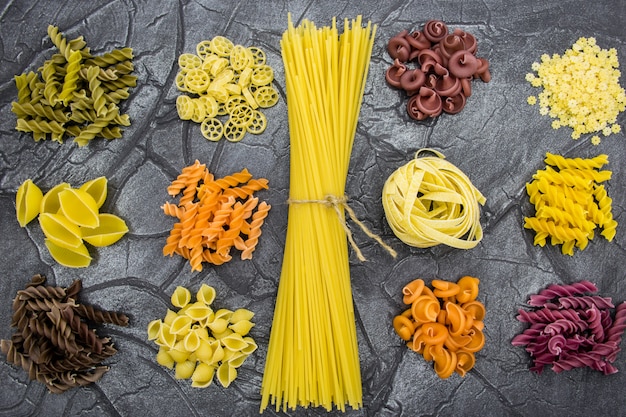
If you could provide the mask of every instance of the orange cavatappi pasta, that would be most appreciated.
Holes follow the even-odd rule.
[[[464,276],[455,283],[443,280],[433,280],[431,284],[435,288],[431,292],[422,279],[413,280],[403,288],[403,302],[412,306],[393,319],[393,328],[402,340],[406,341],[408,348],[423,355],[425,360],[434,362],[434,370],[441,379],[449,378],[455,371],[463,377],[475,364],[475,353],[484,347],[485,340],[483,332],[485,311],[484,305],[477,301],[479,278]]]
[[[260,208],[258,198],[253,196],[253,192],[268,188],[268,179],[254,179],[246,169],[217,180],[208,170],[205,165],[196,160],[193,164],[183,168],[181,172],[167,189],[169,195],[176,196],[182,193],[178,204],[166,202],[162,207],[164,213],[179,220],[172,228],[163,249],[163,254],[170,256],[177,254],[187,259],[193,271],[201,271],[203,262],[219,265],[232,260],[230,252],[233,247],[242,252],[241,259],[250,259],[260,236],[260,229],[271,206],[263,201]],[[254,228],[246,221],[253,217]]]

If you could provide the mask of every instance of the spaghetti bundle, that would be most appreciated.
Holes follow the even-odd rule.
[[[289,16],[288,28],[284,34],[281,43],[285,72],[291,147],[290,166],[290,194],[287,236],[281,274],[261,391],[261,413],[271,401],[280,410],[294,409],[298,406],[322,406],[331,411],[333,404],[344,412],[346,403],[355,409],[362,406],[362,391],[346,237],[352,239],[345,223],[345,184],[376,28],[369,23],[362,28],[361,16],[352,21],[344,20],[344,33],[339,35],[334,18],[330,27],[317,28],[313,22],[305,20],[296,29]]]

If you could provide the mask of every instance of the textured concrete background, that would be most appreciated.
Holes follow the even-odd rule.
[[[78,277],[84,281],[82,299],[102,307],[127,312],[133,320],[128,328],[107,327],[100,332],[111,336],[120,352],[108,362],[112,369],[96,384],[53,396],[39,383],[29,382],[24,372],[0,360],[0,416],[257,416],[260,387],[279,276],[287,222],[289,135],[279,43],[290,11],[296,21],[305,17],[325,26],[333,16],[350,18],[360,14],[379,26],[346,188],[358,217],[400,252],[396,261],[357,231],[356,238],[369,262],[359,263],[352,253],[351,267],[364,394],[364,410],[345,412],[350,416],[602,416],[626,414],[626,354],[620,354],[615,364],[621,371],[609,377],[588,369],[555,374],[549,369],[539,376],[528,371],[530,360],[522,348],[510,346],[511,338],[525,327],[514,316],[530,295],[550,284],[589,279],[616,302],[626,300],[624,278],[626,182],[624,133],[613,135],[593,147],[587,137],[574,142],[566,129],[551,130],[551,120],[526,104],[526,96],[536,93],[523,78],[542,53],[562,53],[581,36],[595,36],[602,48],[618,48],[620,61],[626,64],[625,0],[539,1],[490,0],[401,2],[361,1],[105,1],[51,1],[15,0],[0,6],[0,338],[10,338],[11,299],[35,273],[47,274],[51,283],[67,286]],[[133,121],[121,140],[97,140],[80,150],[72,143],[35,143],[30,136],[17,132],[10,104],[16,97],[13,75],[38,68],[53,52],[46,34],[47,24],[55,24],[70,37],[82,35],[95,53],[126,46],[134,48],[138,85],[122,107]],[[197,158],[219,177],[247,167],[254,175],[269,178],[271,189],[261,194],[273,207],[252,261],[237,260],[193,274],[183,259],[162,257],[161,250],[172,223],[158,208],[169,199],[165,188],[178,172]],[[270,125],[261,136],[249,136],[239,143],[211,143],[202,138],[198,124],[179,121],[175,108],[176,58],[183,52],[194,52],[197,42],[223,34],[237,43],[264,48],[275,71],[281,102],[265,112]],[[229,308],[247,307],[257,313],[252,334],[260,348],[243,366],[237,380],[226,390],[216,383],[206,389],[194,389],[155,362],[156,346],[146,340],[146,324],[164,315],[172,291],[178,284],[195,289],[203,282],[217,287],[219,305]],[[438,247],[428,250],[409,248],[396,239],[385,222],[380,197],[385,179],[423,147],[436,148],[469,176],[488,200],[481,214],[486,236],[477,248],[467,251]],[[468,105],[461,113],[420,124],[407,119],[404,96],[385,85],[384,72],[391,62],[385,50],[387,40],[401,30],[419,28],[432,17],[468,31],[478,37],[478,55],[490,59],[493,78],[490,83],[474,82]],[[568,258],[557,248],[532,246],[533,234],[522,228],[522,216],[533,214],[523,187],[533,173],[542,168],[546,151],[573,157],[590,157],[607,152],[613,177],[608,186],[619,228],[612,244],[598,236],[585,251]],[[406,349],[392,331],[391,317],[402,310],[400,288],[414,277],[456,279],[467,273],[481,278],[480,297],[487,307],[485,348],[478,354],[475,368],[466,376],[440,380],[422,358]],[[15,218],[14,195],[20,183],[30,177],[45,191],[63,180],[75,186],[103,174],[109,178],[109,196],[103,208],[126,219],[131,232],[114,246],[99,249],[90,268],[75,270],[57,266],[46,251],[38,224],[21,229]],[[324,415],[323,409],[298,410],[291,415]],[[617,120],[626,129],[626,116]]]

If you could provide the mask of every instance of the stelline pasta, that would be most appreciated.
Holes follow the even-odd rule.
[[[125,314],[103,310],[78,301],[78,295],[82,287],[82,281],[76,280],[68,288],[45,285],[46,277],[38,274],[34,276],[24,289],[18,291],[13,303],[13,311],[11,326],[17,329],[10,340],[0,340],[0,349],[6,357],[8,362],[20,367],[28,373],[29,379],[41,382],[53,393],[62,393],[74,387],[85,386],[100,379],[110,368],[101,363],[117,353],[110,338],[101,338],[92,327],[97,324],[109,323],[121,326],[128,326],[129,319]]]
[[[261,412],[271,403],[284,410],[312,406],[345,410],[346,404],[356,409],[362,406],[362,389],[351,288],[346,237],[352,239],[346,230],[344,215],[346,209],[345,184],[376,28],[369,23],[363,28],[361,16],[352,21],[344,20],[343,34],[339,34],[334,18],[331,27],[317,28],[313,22],[304,19],[299,27],[294,27],[289,15],[288,27],[281,40],[281,48],[285,69],[291,152],[288,228],[280,280],[261,389]]]
[[[17,116],[16,130],[24,132],[30,132],[36,141],[49,138],[60,143],[68,136],[73,137],[78,146],[84,146],[96,137],[111,139],[122,137],[120,126],[130,126],[129,116],[121,113],[119,106],[121,102],[129,97],[129,89],[135,86],[137,77],[132,74],[134,67],[132,61],[133,57],[132,48],[117,49],[100,55],[92,55],[82,36],[68,41],[56,26],[50,25],[48,29],[48,35],[58,51],[45,61],[36,73],[31,71],[14,77],[18,93],[17,101],[12,103],[12,110]]]

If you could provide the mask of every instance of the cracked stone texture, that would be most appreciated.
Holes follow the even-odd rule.
[[[626,414],[626,355],[620,354],[615,364],[621,371],[609,377],[588,369],[556,374],[549,369],[539,376],[528,371],[530,359],[522,348],[510,346],[511,338],[525,327],[514,318],[529,296],[551,283],[568,283],[587,278],[597,284],[602,295],[626,301],[624,232],[626,197],[624,133],[610,136],[594,147],[587,138],[573,141],[567,129],[551,130],[551,120],[526,103],[526,96],[536,93],[523,78],[542,53],[562,53],[581,36],[594,36],[602,48],[618,48],[620,62],[626,62],[624,18],[626,10],[625,0],[567,1],[536,1],[491,0],[402,2],[358,1],[140,1],[51,1],[14,0],[0,4],[0,253],[0,338],[10,338],[11,298],[36,273],[44,273],[51,283],[66,286],[79,277],[85,283],[81,299],[104,308],[124,311],[132,317],[129,328],[105,327],[100,333],[110,335],[120,352],[109,361],[110,371],[97,383],[59,395],[51,394],[38,382],[30,382],[23,371],[0,361],[0,416],[227,416],[257,416],[260,387],[282,259],[287,219],[289,138],[283,69],[279,44],[290,11],[297,22],[306,17],[321,26],[328,24],[333,16],[350,18],[359,14],[379,25],[347,182],[347,191],[357,215],[400,253],[395,261],[358,231],[355,236],[369,261],[360,263],[352,253],[351,270],[364,394],[364,409],[344,413],[348,416],[605,416]],[[47,24],[55,24],[70,37],[82,35],[95,53],[126,46],[134,48],[138,84],[122,107],[132,120],[122,139],[107,141],[100,139],[81,149],[72,143],[34,142],[30,136],[17,132],[10,104],[16,97],[13,75],[38,68],[54,49],[46,35]],[[238,260],[194,274],[182,258],[162,257],[161,250],[172,222],[158,208],[169,199],[165,189],[181,168],[199,158],[219,177],[247,167],[255,176],[269,178],[271,189],[259,194],[273,206],[253,261]],[[224,34],[236,43],[264,48],[275,71],[281,102],[265,112],[270,125],[261,136],[248,136],[241,143],[209,142],[202,138],[198,124],[180,121],[175,111],[177,58],[182,52],[193,52],[198,41]],[[218,289],[217,305],[228,308],[247,307],[257,313],[252,334],[260,348],[241,368],[238,379],[226,390],[217,383],[206,389],[194,389],[155,362],[156,346],[145,339],[148,322],[165,314],[171,293],[178,284],[195,289],[205,282]],[[385,179],[423,147],[436,148],[468,175],[488,200],[481,213],[486,236],[475,249],[464,251],[441,246],[426,250],[407,247],[394,237],[384,218],[380,195]],[[405,97],[385,84],[383,73],[392,62],[384,49],[389,38],[402,30],[418,28],[433,17],[473,33],[479,41],[478,55],[490,59],[493,78],[488,85],[476,80],[467,106],[458,116],[445,115],[422,124],[410,120],[404,111]],[[533,214],[523,187],[535,171],[542,168],[546,151],[573,157],[590,157],[607,152],[613,177],[608,186],[619,228],[612,244],[597,236],[585,251],[568,258],[557,247],[533,247],[533,234],[522,227],[522,216]],[[414,277],[456,279],[466,274],[481,278],[480,299],[487,305],[486,346],[478,353],[476,367],[464,378],[438,379],[429,363],[407,349],[393,333],[390,319],[402,309],[400,288]],[[29,177],[45,191],[62,181],[77,185],[103,174],[109,178],[109,196],[103,208],[126,219],[131,231],[118,244],[93,252],[94,262],[88,269],[68,269],[55,264],[45,249],[42,232],[36,223],[20,229],[15,218],[14,196],[19,185]],[[323,409],[299,409],[290,415],[323,415]],[[625,128],[624,114],[617,121]]]

